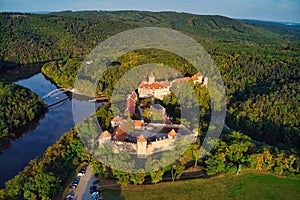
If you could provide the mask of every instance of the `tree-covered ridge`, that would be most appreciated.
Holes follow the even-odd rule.
[[[73,59],[69,59],[65,61],[63,60],[56,61],[52,61],[43,65],[42,70],[43,74],[44,74],[58,85],[58,86],[66,88],[71,88],[73,87],[76,76],[77,73],[80,68],[82,62],[81,59],[75,58]]]
[[[28,122],[33,120],[44,108],[44,104],[39,96],[32,92],[28,89],[15,84],[8,84],[0,82],[0,137],[9,136],[11,131],[19,127],[24,125]]]
[[[300,74],[300,57],[299,50],[300,48],[299,43],[284,44],[257,44],[245,45],[233,44],[224,44],[210,50],[213,58],[215,60],[220,71],[226,87],[226,91],[229,102],[227,123],[233,128],[237,130],[241,130],[255,139],[275,145],[279,145],[283,148],[291,147],[299,150],[300,145],[299,116],[299,101],[300,97],[299,94],[300,88],[298,82],[298,78]]]
[[[265,43],[299,41],[299,30],[290,29],[286,27],[289,31],[285,33],[281,31],[270,29],[254,23],[251,24],[220,16],[202,16],[184,13],[165,12],[125,11],[108,12],[110,11],[86,11],[82,12],[64,12],[45,14],[46,15],[32,14],[0,13],[0,46],[6,48],[1,48],[0,61],[23,63],[42,61],[80,56],[86,55],[93,48],[101,42],[109,37],[126,30],[138,27],[153,26],[175,29],[189,35],[195,39],[202,42],[246,42]]]

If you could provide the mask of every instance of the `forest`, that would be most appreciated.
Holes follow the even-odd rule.
[[[15,84],[9,83],[0,82],[0,137],[11,136],[13,137],[13,131],[17,128],[26,124],[34,119],[43,112],[44,112],[45,106],[40,97],[28,89],[21,86]]]
[[[59,86],[68,88],[74,84],[74,79],[86,55],[102,41],[122,31],[139,27],[151,26],[168,28],[180,31],[198,41],[207,51],[215,62],[221,74],[225,85],[227,98],[227,110],[226,123],[232,130],[223,132],[213,151],[203,159],[196,159],[192,149],[197,149],[197,145],[191,145],[190,149],[173,164],[148,174],[143,172],[139,174],[132,174],[110,169],[98,163],[86,152],[74,130],[66,134],[55,144],[47,149],[43,156],[34,160],[17,176],[6,183],[6,188],[0,191],[0,198],[7,199],[21,198],[28,199],[51,199],[65,187],[65,181],[72,171],[83,161],[89,161],[96,172],[100,172],[104,175],[116,178],[121,185],[134,184],[142,184],[147,176],[153,184],[162,181],[164,176],[172,174],[173,181],[180,178],[187,162],[193,161],[197,165],[204,167],[207,175],[212,176],[225,173],[230,174],[236,173],[239,168],[262,170],[286,176],[299,176],[300,120],[300,87],[298,81],[300,74],[300,27],[289,26],[246,20],[237,20],[219,16],[202,16],[184,13],[166,12],[120,11],[113,12],[95,11],[74,12],[65,11],[65,12],[42,14],[0,13],[0,47],[0,61],[2,65],[14,63],[21,64],[45,61],[50,61],[43,66],[42,72]],[[105,71],[105,75],[99,78],[98,94],[111,95],[118,78],[135,66],[146,63],[156,63],[171,66],[184,75],[192,75],[196,72],[193,66],[172,53],[150,49],[143,49],[139,51],[130,52],[114,61],[115,66]],[[12,107],[18,103],[11,100],[15,94],[21,99],[26,90],[19,87],[17,92],[9,93],[10,89],[18,87],[11,84],[7,85],[3,83],[0,87],[2,105],[10,104],[13,109],[0,112],[4,117],[6,113],[15,112]],[[103,129],[109,129],[113,111],[109,103],[97,110],[97,116]],[[206,98],[208,92],[195,85],[197,94],[203,98],[199,100],[199,105],[207,111],[211,108]],[[36,106],[21,110],[28,113],[19,116],[26,120],[32,119],[33,113],[43,105],[34,99]],[[9,129],[24,123],[21,119],[11,119],[11,128],[1,122],[0,128],[8,133]],[[168,96],[161,103],[170,109],[175,101],[173,96]],[[208,125],[204,122],[200,127],[204,129]],[[92,127],[84,127],[88,133]],[[261,141],[261,145],[253,140]]]
[[[299,39],[299,28],[280,24],[258,22],[249,20],[241,21],[219,16],[201,16],[183,13],[163,12],[142,12],[136,11],[104,12],[100,11],[78,12],[64,11],[66,12],[52,13],[45,15],[9,13],[1,13],[0,17],[2,31],[0,46],[7,46],[1,50],[0,59],[4,62],[12,62],[23,63],[59,59],[63,59],[45,64],[42,70],[44,74],[53,80],[61,87],[71,87],[74,82],[74,78],[84,58],[95,46],[105,39],[119,32],[133,28],[147,26],[153,26],[171,28],[182,32],[199,41],[215,61],[225,84],[228,101],[226,122],[231,128],[242,131],[254,139],[278,146],[282,149],[292,149],[299,150],[300,143],[299,118],[300,109],[299,102],[299,85],[297,81],[300,74],[299,69],[299,50],[300,46]],[[178,70],[184,75],[194,72],[193,67],[181,59],[176,57],[168,52],[142,50],[138,52],[131,52],[121,58],[117,58],[120,65],[107,71],[104,76],[100,78],[99,91],[110,95],[118,77],[137,65],[150,62],[171,66]]]
[[[272,44],[260,46],[248,46],[237,44],[219,44],[217,48],[211,50],[213,59],[214,59],[221,73],[226,88],[227,100],[227,115],[226,122],[233,129],[242,131],[254,139],[285,149],[292,149],[299,150],[300,142],[299,122],[300,116],[299,93],[300,89],[297,81],[300,74],[298,50],[300,48],[293,43],[285,47],[277,48],[277,45]],[[123,56],[116,61],[121,64],[105,71],[104,75],[100,77],[97,94],[102,94],[111,95],[114,87],[117,83],[119,77],[135,66],[147,63],[158,63],[171,66],[182,74],[194,74],[195,70],[190,64],[170,53],[161,51],[152,51],[148,49],[135,52],[131,52]],[[74,83],[74,78],[81,62],[76,59],[68,59],[68,61],[56,61],[48,63],[43,66],[42,71],[49,77],[55,81],[62,87],[71,87]],[[293,50],[284,50],[289,47]],[[160,72],[156,74],[164,74]]]

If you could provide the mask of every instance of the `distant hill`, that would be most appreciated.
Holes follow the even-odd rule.
[[[79,12],[66,11],[44,14],[0,13],[0,46],[6,48],[1,48],[0,57],[0,61],[22,63],[50,60],[60,58],[83,56],[99,43],[109,37],[122,31],[138,27],[153,26],[171,28],[182,32],[201,42],[245,42],[266,43],[299,41],[300,36],[299,31],[289,27],[286,29],[280,24],[261,22],[246,20],[236,20],[221,16],[203,16],[185,13],[167,12],[129,11],[83,11]]]
[[[239,20],[253,26],[262,28],[279,34],[290,35],[296,40],[298,39],[299,41],[300,29],[300,23],[288,22],[277,22],[267,21],[253,20],[245,19],[241,19]]]

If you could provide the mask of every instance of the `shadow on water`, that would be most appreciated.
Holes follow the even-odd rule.
[[[71,100],[71,97],[67,96],[69,97],[65,97],[65,98],[54,103],[47,106],[47,109],[53,109],[61,107],[59,106],[64,106],[62,105],[66,103],[66,102]]]
[[[44,119],[45,115],[48,110],[49,109],[45,109],[41,114],[36,117],[33,121],[26,123],[26,125],[22,126],[11,132],[10,136],[4,137],[0,139],[0,154],[7,149],[9,149],[11,146],[13,141],[15,141],[26,134],[29,133],[34,130],[39,126],[41,120]]]
[[[44,63],[31,63],[33,64],[21,65],[10,67],[0,67],[0,81],[9,82],[15,82],[20,80],[29,78],[32,76],[37,74],[41,72],[41,69]]]
[[[48,62],[60,60],[58,59],[54,60],[52,60],[40,62],[25,64],[19,64],[8,62],[2,63],[0,61],[0,81],[7,82],[15,82],[20,80],[29,78],[41,72],[41,69],[44,64]]]

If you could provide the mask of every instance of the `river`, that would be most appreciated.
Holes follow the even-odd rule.
[[[91,104],[84,100],[72,99],[71,95],[61,94],[59,97],[60,99],[67,98],[66,100],[54,106],[49,108],[47,112],[34,121],[29,123],[16,131],[18,138],[13,140],[6,141],[4,145],[5,147],[0,154],[0,187],[3,188],[6,181],[12,178],[20,172],[28,163],[28,162],[36,157],[41,156],[48,146],[53,144],[66,132],[70,130],[74,126],[74,122],[72,112],[72,101],[76,101],[80,104]],[[57,86],[49,80],[39,71],[31,76],[31,77],[20,80],[16,80],[15,83],[28,88],[37,94],[42,97],[51,91],[57,89]],[[97,104],[98,107],[101,104]]]

